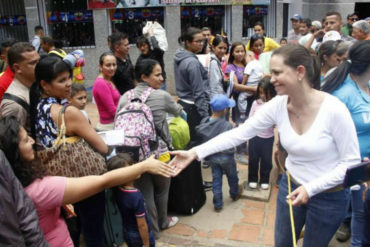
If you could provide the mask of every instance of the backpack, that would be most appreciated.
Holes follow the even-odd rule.
[[[169,125],[169,128],[170,134],[172,138],[172,144],[175,150],[185,150],[187,146],[190,141],[190,133],[188,124],[185,120],[180,117],[175,117],[170,121]]]
[[[118,152],[122,151],[131,153],[132,156],[135,161],[141,161],[149,157],[158,147],[158,140],[151,109],[145,104],[146,100],[154,89],[150,87],[148,87],[139,98],[135,98],[133,89],[127,91],[126,95],[129,103],[122,108],[116,115],[115,120],[115,130],[124,130],[124,144],[117,148]]]

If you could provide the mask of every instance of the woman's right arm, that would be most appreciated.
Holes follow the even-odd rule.
[[[282,98],[275,97],[260,108],[253,117],[249,118],[246,122],[238,127],[223,133],[215,137],[203,144],[195,147],[188,151],[181,151],[171,152],[171,154],[176,156],[169,164],[174,168],[174,177],[190,164],[193,159],[202,159],[212,154],[235,147],[257,135],[260,132],[276,124],[277,120],[276,119],[279,115],[281,104],[284,103]]]
[[[88,176],[77,178],[67,178],[66,186],[62,202],[62,205],[74,203],[80,201],[93,195],[105,189],[117,186],[135,180],[142,174],[146,172],[166,177],[170,177],[173,173],[172,169],[169,165],[157,160],[152,156],[146,160],[128,167],[121,168],[114,170],[108,172],[102,175],[98,176]]]
[[[72,106],[66,107],[65,115],[65,119],[67,131],[67,134],[71,136],[73,135],[78,136],[82,138],[101,154],[108,154],[108,147],[103,140],[97,133],[89,123],[86,118],[80,110]]]

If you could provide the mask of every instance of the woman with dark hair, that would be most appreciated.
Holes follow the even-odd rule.
[[[285,163],[287,171],[280,181],[277,200],[275,228],[275,247],[281,247],[292,246],[292,234],[288,202],[292,203],[295,226],[296,240],[305,224],[304,246],[315,246],[326,247],[345,216],[349,198],[349,191],[341,187],[347,167],[359,163],[360,159],[359,148],[354,125],[347,108],[336,97],[318,90],[319,86],[319,66],[308,50],[301,46],[288,44],[274,51],[270,61],[271,75],[271,81],[278,95],[265,104],[250,118],[243,125],[222,134],[207,142],[188,151],[171,152],[176,156],[170,164],[174,167],[176,175],[194,159],[202,159],[209,155],[238,145],[252,138],[265,129],[276,125],[282,146],[286,149],[288,156]],[[288,178],[292,181],[289,185],[293,192],[288,194]]]
[[[228,48],[228,43],[227,38],[218,35],[213,39],[212,43],[212,47],[211,49],[212,51],[210,59],[209,70],[209,98],[212,99],[214,95],[221,94],[226,94],[225,90],[224,89],[224,74],[221,67],[222,59],[226,53],[226,52]]]
[[[70,97],[72,84],[71,77],[72,73],[71,68],[65,61],[58,57],[52,56],[48,56],[40,60],[35,69],[35,76],[36,80],[30,90],[30,109],[31,133],[37,144],[44,148],[51,148],[56,137],[61,124],[60,118],[63,100]],[[103,191],[89,198],[74,205],[75,210],[80,220],[85,242],[87,247],[94,246],[102,246],[104,241],[104,230],[103,226],[105,206],[105,196]],[[66,136],[78,136],[82,138],[98,152],[103,155],[108,154],[108,147],[96,132],[81,111],[73,106],[68,106],[65,111]]]
[[[334,41],[330,40],[321,44],[321,45],[318,52],[318,56],[320,61],[321,69],[320,81],[323,81],[328,71],[337,66],[340,64],[340,57],[339,59],[336,52],[338,44],[338,41]]]
[[[93,95],[98,108],[99,116],[99,122],[96,127],[99,131],[114,130],[114,119],[118,103],[120,96],[121,96],[112,79],[116,71],[117,67],[116,57],[110,52],[105,52],[100,56],[99,61],[99,70],[100,72],[94,83],[93,88]]]
[[[143,173],[148,172],[169,177],[171,175],[172,169],[165,164],[152,158],[131,166],[112,171],[99,176],[89,176],[77,178],[70,178],[55,176],[47,176],[39,161],[35,156],[33,146],[35,142],[33,138],[27,135],[26,131],[17,121],[14,117],[5,117],[0,119],[0,149],[3,150],[13,169],[16,176],[25,188],[26,192],[33,201],[39,218],[40,226],[47,242],[53,247],[73,247],[73,243],[68,232],[67,226],[61,214],[60,206],[68,204],[75,203],[102,191],[107,188],[117,186],[133,180]],[[91,223],[96,224],[93,217]],[[102,244],[98,246],[104,246],[104,242]]]
[[[264,48],[263,52],[266,52],[271,51],[280,47],[281,46],[272,39],[273,38],[266,37],[265,36],[265,30],[264,26],[262,22],[256,22],[254,26],[254,34],[259,34],[265,37],[266,38],[264,38]],[[249,41],[247,44],[246,49],[248,50],[252,50],[252,46]]]
[[[347,107],[350,112],[355,125],[359,142],[361,155],[361,159],[370,158],[370,87],[370,41],[357,42],[349,49],[349,59],[337,67],[324,81],[324,85],[322,90],[331,93],[342,101]],[[370,195],[368,194],[365,204],[366,210],[366,218],[364,211],[364,204],[362,200],[363,186],[353,186],[351,189],[351,204],[352,208],[351,231],[351,246],[360,246],[366,240],[369,245],[370,222],[369,224],[370,214]],[[364,228],[366,224],[366,234],[364,234]]]
[[[191,140],[195,140],[196,137],[195,132],[195,128],[200,122],[204,118],[209,116],[209,100],[208,91],[209,87],[208,82],[208,74],[206,70],[200,62],[196,55],[202,50],[205,40],[200,29],[192,27],[190,27],[178,39],[179,43],[185,47],[177,50],[174,56],[174,69],[176,85],[176,93],[179,98],[179,104],[183,106],[184,110],[187,114],[187,121],[190,131]]]
[[[151,59],[143,59],[135,65],[135,76],[138,84],[133,90],[133,92],[129,91],[121,96],[117,110],[117,114],[125,106],[130,103],[128,99],[129,94],[133,93],[135,98],[141,97],[141,95],[149,93],[145,103],[152,111],[155,127],[159,141],[159,153],[164,155],[158,158],[165,162],[169,162],[169,155],[167,160],[164,159],[169,150],[173,150],[172,143],[172,139],[170,135],[166,117],[168,113],[178,116],[182,113],[182,106],[176,103],[171,95],[167,92],[163,90],[159,90],[163,82],[162,70],[158,61]],[[167,212],[168,197],[170,182],[170,178],[166,178],[150,174],[144,174],[136,181],[136,185],[141,191],[144,197],[152,226],[154,237],[158,240],[160,230],[174,226],[178,222],[178,217],[168,217]]]
[[[230,53],[228,61],[228,64],[225,71],[226,76],[229,77],[231,73],[234,73],[234,77],[236,77],[236,83],[241,84],[243,80],[244,70],[247,63],[246,60],[246,52],[244,44],[241,42],[234,42],[231,47]],[[232,119],[234,123],[239,124],[241,123],[240,118],[240,112],[238,111],[238,107],[234,107],[233,109],[232,107]],[[232,94],[237,106],[237,102],[238,96],[240,92],[235,90],[234,89],[233,94]],[[238,151],[240,151],[241,152],[242,151],[238,149]]]
[[[249,43],[250,45],[250,50],[254,53],[255,59],[257,59],[258,60],[260,55],[264,52],[264,48],[265,38],[263,35],[259,34],[254,34],[250,39]]]

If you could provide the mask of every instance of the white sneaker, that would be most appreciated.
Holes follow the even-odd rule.
[[[178,223],[179,219],[178,217],[174,216],[170,217],[168,217],[169,221],[168,228],[170,228],[174,226]]]
[[[257,183],[255,182],[250,182],[249,185],[250,188],[255,189],[257,188]]]
[[[263,190],[268,190],[269,188],[269,184],[263,183],[262,182],[261,187]]]

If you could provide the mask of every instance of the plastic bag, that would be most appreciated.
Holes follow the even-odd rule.
[[[168,50],[168,44],[166,36],[166,32],[164,28],[157,22],[148,21],[143,29],[143,35],[148,36],[148,30],[153,27],[153,31],[154,35],[158,42],[158,44],[161,49],[161,50],[166,51]]]

